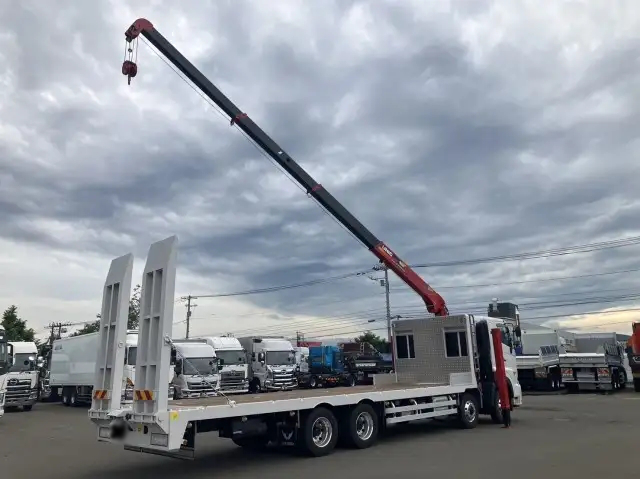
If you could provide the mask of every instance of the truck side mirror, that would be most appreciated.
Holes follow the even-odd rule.
[[[260,363],[264,363],[265,361],[265,354],[264,352],[260,352],[258,355],[258,360]]]
[[[220,367],[224,366],[224,362],[225,362],[223,358],[217,358],[218,366]]]

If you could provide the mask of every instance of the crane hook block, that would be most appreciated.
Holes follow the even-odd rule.
[[[130,60],[126,60],[123,62],[122,69],[122,74],[128,77],[128,84],[130,84],[131,80],[131,78],[135,77],[137,73],[137,64],[134,62]]]

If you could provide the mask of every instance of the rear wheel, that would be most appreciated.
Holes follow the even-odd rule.
[[[318,385],[317,377],[314,375],[312,375],[309,380],[309,384],[310,388],[316,388]]]
[[[625,389],[626,387],[627,379],[626,370],[625,372],[622,368],[619,372],[619,385],[620,389]]]
[[[465,429],[475,428],[477,426],[478,420],[479,403],[477,398],[471,393],[464,393],[461,398],[458,410],[458,418],[460,426]]]
[[[377,440],[379,428],[379,419],[374,408],[369,404],[359,404],[350,411],[348,415],[341,431],[344,435],[345,445],[360,449],[364,449],[373,445]]]
[[[62,393],[62,402],[64,406],[68,407],[70,404],[70,392],[71,394],[70,388],[66,387],[64,387]]]
[[[78,400],[77,391],[74,387],[70,393],[69,405],[72,407],[78,407]]]
[[[24,411],[31,411],[33,407],[33,405],[24,405],[23,408]]]
[[[303,422],[303,426],[298,437],[298,447],[307,455],[317,457],[324,456],[332,452],[336,445],[338,438],[338,423],[333,413],[329,410],[325,408],[318,408],[311,411],[306,417]]]

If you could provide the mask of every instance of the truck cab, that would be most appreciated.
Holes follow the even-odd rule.
[[[38,351],[35,342],[13,342],[11,341],[7,343],[10,366],[6,380],[7,385],[5,399],[5,408],[14,408],[21,407],[26,411],[31,410],[38,399],[39,375],[37,364]]]
[[[518,379],[518,374],[516,352],[516,347],[520,345],[521,341],[519,333],[519,326],[516,320],[508,318],[488,317],[484,317],[476,316],[475,319],[486,321],[489,329],[500,328],[502,335],[502,346],[505,363],[505,370],[512,400],[516,407],[522,405],[522,397],[521,386]],[[495,372],[495,364],[493,368]]]
[[[5,331],[2,329],[0,329],[0,417],[2,417],[4,413],[4,404],[6,392],[7,374],[9,368],[8,355],[8,351],[6,335]]]
[[[220,386],[220,375],[218,371],[218,362],[214,348],[205,340],[197,339],[189,340],[174,340],[172,346],[172,353],[175,357],[174,377],[172,381],[174,388],[174,399],[189,399],[216,396]]]
[[[247,352],[247,359],[250,366],[249,391],[254,392],[277,390],[292,390],[298,385],[295,376],[296,370],[295,357],[295,351],[291,342],[283,337],[252,336],[238,339]]]
[[[224,394],[245,393],[249,391],[249,365],[247,361],[247,352],[236,337],[219,336],[217,337],[202,337],[211,346],[212,346],[217,357],[220,376],[220,389]]]

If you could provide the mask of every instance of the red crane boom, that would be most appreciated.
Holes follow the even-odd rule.
[[[437,316],[447,316],[448,312],[444,299],[388,247],[371,232],[325,189],[318,183],[245,113],[241,110],[219,90],[163,36],[155,29],[151,22],[145,19],[137,19],[126,32],[125,37],[128,47],[128,53],[122,66],[122,73],[128,77],[128,83],[137,73],[137,66],[134,60],[134,40],[141,34],[172,64],[180,71],[205,95],[230,117],[232,125],[236,124],[248,136],[267,154],[273,159],[338,221],[366,246],[375,256],[399,277],[423,299],[429,312]]]

